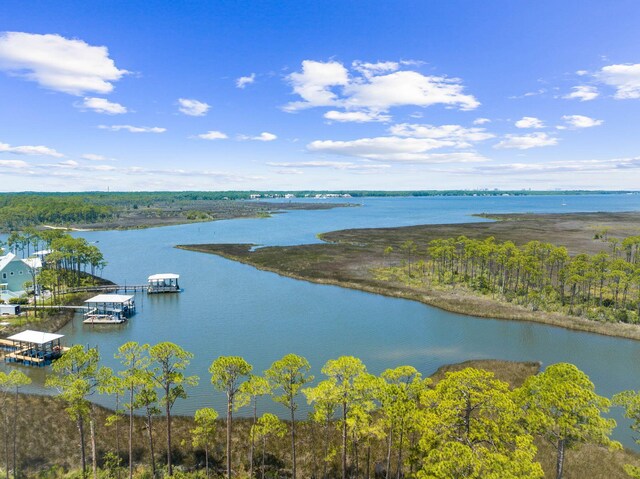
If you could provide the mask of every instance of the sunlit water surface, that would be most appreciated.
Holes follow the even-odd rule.
[[[573,363],[588,374],[601,394],[609,396],[625,389],[640,389],[640,343],[529,323],[484,319],[454,314],[411,301],[380,296],[342,288],[297,281],[215,256],[174,249],[175,244],[242,242],[263,245],[287,245],[317,242],[316,234],[345,228],[378,227],[480,221],[472,213],[614,211],[640,210],[640,195],[594,195],[588,196],[468,197],[334,199],[329,201],[358,203],[358,207],[311,211],[292,211],[264,219],[244,219],[140,230],[80,233],[101,248],[109,264],[102,275],[119,284],[143,284],[150,273],[179,272],[184,293],[172,295],[136,295],[138,312],[125,326],[85,326],[78,317],[62,329],[67,344],[98,346],[105,364],[117,370],[119,366],[113,355],[121,344],[134,340],[142,343],[175,342],[195,355],[188,372],[200,377],[200,385],[189,390],[189,398],[176,404],[175,413],[192,414],[196,408],[211,406],[223,411],[225,398],[211,388],[208,367],[218,355],[242,355],[260,372],[287,352],[305,356],[313,366],[312,374],[320,377],[320,368],[328,359],[350,354],[361,358],[373,374],[406,363],[414,366],[427,376],[444,364],[483,358],[541,362],[545,365],[563,361]],[[612,414],[621,423],[614,435],[628,446],[633,445],[627,425],[618,410]],[[26,368],[34,379],[33,391],[40,392],[48,369]],[[284,408],[263,399],[261,410],[284,413]],[[111,398],[97,397],[96,401],[111,406]]]

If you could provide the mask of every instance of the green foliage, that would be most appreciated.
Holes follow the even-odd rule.
[[[562,477],[564,450],[589,441],[612,447],[620,447],[619,443],[610,440],[609,437],[616,424],[615,419],[601,417],[611,405],[611,401],[595,393],[595,387],[588,377],[574,365],[566,363],[559,363],[548,367],[543,373],[530,377],[516,393],[517,400],[526,414],[525,418],[528,430],[533,434],[539,435],[557,447],[558,458],[557,477]]]
[[[51,223],[57,225],[79,222],[90,223],[112,217],[114,210],[113,206],[101,205],[86,200],[87,196],[72,196],[21,194],[5,194],[0,196],[0,224],[11,230],[23,228],[27,226]]]
[[[25,305],[28,304],[28,298],[24,297],[11,297],[13,298],[9,298],[9,304]]]
[[[313,376],[309,375],[310,365],[306,358],[293,354],[288,354],[281,359],[274,362],[269,369],[264,372],[270,384],[274,400],[286,406],[292,411],[297,410],[297,404],[295,400],[303,386],[313,380]]]
[[[308,374],[310,369],[310,365],[306,358],[293,354],[288,354],[281,359],[274,362],[269,369],[264,372],[270,384],[272,392],[272,397],[275,401],[284,405],[289,409],[291,421],[292,467],[292,473],[293,479],[296,479],[296,450],[295,427],[295,412],[298,406],[296,400],[303,386],[313,380],[313,376]]]
[[[149,348],[149,355],[154,367],[151,371],[151,377],[164,392],[162,403],[170,409],[175,403],[176,399],[184,399],[186,396],[185,386],[195,386],[198,382],[198,376],[185,376],[183,372],[188,366],[193,357],[192,353],[186,351],[176,344],[169,342],[161,342]]]
[[[427,284],[453,287],[463,285],[481,294],[490,295],[523,305],[532,310],[560,311],[566,314],[582,315],[594,320],[615,322],[636,323],[640,321],[640,236],[628,237],[621,241],[616,238],[606,240],[612,245],[612,253],[602,252],[594,255],[580,254],[570,257],[566,248],[536,241],[531,241],[519,247],[510,241],[497,244],[492,236],[482,240],[461,236],[456,238],[438,239],[430,241],[426,252],[428,261],[416,260],[421,253],[412,241],[406,241],[400,248],[403,260],[403,268],[391,267],[379,269],[375,273],[377,279],[385,281],[399,280],[417,287]],[[389,255],[387,247],[383,255]]]
[[[211,382],[215,388],[226,393],[227,401],[227,477],[231,478],[231,463],[232,459],[231,454],[232,418],[235,396],[239,389],[240,385],[239,381],[250,374],[253,367],[241,357],[237,356],[221,356],[213,361],[209,369],[211,376]]]
[[[287,432],[286,424],[275,415],[270,413],[265,413],[258,419],[256,424],[253,428],[253,431],[257,439],[262,440],[270,436],[279,437],[283,437]]]
[[[274,400],[285,405],[292,415],[289,425],[273,414],[265,414],[253,422],[240,422],[235,433],[240,436],[234,448],[244,447],[251,441],[250,471],[240,459],[233,463],[233,471],[253,473],[253,440],[262,451],[257,473],[283,475],[283,467],[282,438],[291,430],[293,466],[295,462],[295,413],[300,391],[314,407],[309,421],[303,425],[305,449],[303,477],[335,477],[339,467],[334,453],[341,448],[343,476],[372,477],[371,464],[386,464],[383,471],[389,477],[506,479],[543,478],[542,470],[536,459],[535,436],[545,437],[555,446],[570,448],[586,442],[620,447],[608,438],[615,421],[601,417],[611,403],[596,394],[587,376],[572,365],[558,364],[527,380],[521,388],[514,390],[488,372],[470,368],[448,373],[435,386],[410,365],[385,370],[379,377],[370,374],[360,359],[350,356],[329,360],[321,370],[326,378],[313,387],[303,387],[312,380],[307,359],[291,354],[275,362],[263,377],[250,375],[251,367],[241,356],[218,357],[211,365],[212,384],[234,398],[227,412],[251,403],[255,414],[257,397],[272,393]],[[192,355],[171,342],[151,346],[130,342],[120,347],[117,355],[124,369],[117,374],[100,366],[97,350],[75,346],[56,363],[47,384],[58,389],[68,411],[77,422],[79,429],[92,410],[88,400],[94,391],[121,397],[130,394],[129,412],[139,408],[147,416],[137,419],[136,435],[146,430],[150,444],[151,472],[143,470],[140,477],[157,477],[155,468],[151,418],[158,414],[158,391],[167,416],[167,452],[171,451],[171,407],[178,398],[186,397],[185,386],[195,383],[195,377],[185,375]],[[210,457],[219,452],[215,446],[221,442],[220,423],[217,412],[209,407],[197,411],[191,424],[182,419],[178,422],[183,444],[189,444],[199,453],[204,448],[208,477]],[[640,393],[632,391],[617,395],[615,400],[634,421],[634,430],[640,430]],[[0,373],[0,410],[7,419],[6,395],[27,381],[14,370],[9,375]],[[98,445],[105,462],[100,477],[117,477],[123,470],[119,454],[108,454]],[[176,476],[204,477],[202,472],[174,471]],[[635,463],[626,467],[631,476],[639,471]],[[168,454],[166,474],[173,469]],[[173,458],[183,462],[184,457],[176,453]],[[129,462],[133,476],[135,458]],[[119,419],[119,410],[110,420]]]
[[[216,430],[218,414],[213,408],[204,408],[196,410],[194,417],[195,428],[190,431],[193,437],[192,442],[195,447],[209,447],[214,443],[216,436]]]
[[[439,382],[434,389],[424,391],[422,397],[423,409],[420,417],[421,431],[420,448],[422,452],[422,463],[417,478],[427,478],[543,478],[543,472],[539,464],[534,461],[536,451],[531,436],[521,427],[522,411],[512,399],[508,384],[494,378],[492,373],[468,368],[458,372],[447,373],[445,379]]]
[[[194,355],[171,342],[161,342],[149,348],[149,356],[153,365],[150,371],[150,377],[163,392],[161,402],[165,407],[167,435],[167,465],[169,476],[173,473],[172,457],[171,410],[177,399],[185,399],[187,395],[185,387],[198,384],[198,376],[185,376],[184,372]]]
[[[613,404],[623,407],[625,416],[633,421],[630,427],[637,434],[640,430],[640,391],[626,391],[616,394],[613,398]],[[625,465],[625,470],[630,477],[640,479],[640,468],[632,465]],[[636,435],[636,442],[640,444],[640,438],[639,440]]]
[[[211,382],[216,389],[225,392],[230,402],[230,407],[233,407],[233,400],[240,386],[239,380],[249,375],[253,367],[241,357],[237,356],[220,356],[218,359],[214,360],[209,369],[211,376]]]

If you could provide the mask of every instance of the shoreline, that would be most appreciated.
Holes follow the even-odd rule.
[[[116,218],[89,223],[77,222],[64,225],[46,224],[37,224],[36,228],[46,230],[60,230],[72,232],[109,231],[122,231],[206,223],[223,220],[244,219],[260,219],[269,218],[275,215],[297,210],[322,210],[346,207],[360,207],[358,203],[294,202],[274,202],[239,200],[214,200],[210,201],[200,201],[186,202],[177,206],[158,205],[152,208],[140,208],[118,211]],[[6,228],[2,227],[2,232],[7,233]]]
[[[367,284],[362,282],[310,277],[258,264],[245,258],[217,251],[215,252],[196,247],[201,245],[176,245],[178,249],[216,255],[254,267],[260,270],[274,273],[284,277],[320,284],[336,286],[394,298],[405,299],[419,302],[452,313],[492,320],[532,322],[565,329],[626,339],[640,341],[640,326],[622,323],[601,323],[577,317],[542,311],[530,311],[520,306],[500,302],[479,296],[465,293],[460,288],[453,293],[443,290],[430,290],[418,291],[406,286],[402,289],[399,285]],[[497,306],[503,311],[505,315],[492,314]],[[483,306],[492,308],[492,312],[487,312]],[[372,278],[371,282],[377,281]]]

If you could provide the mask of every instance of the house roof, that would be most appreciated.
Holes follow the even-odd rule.
[[[0,257],[0,270],[4,269],[6,266],[16,258],[16,255],[12,253],[9,253],[5,255]]]
[[[32,269],[41,269],[42,267],[42,262],[41,258],[37,257],[32,257],[21,260],[28,266]]]
[[[155,274],[148,277],[149,282],[150,281],[156,281],[168,279],[179,279],[180,275],[179,274],[169,273],[162,273],[160,274]]]
[[[85,301],[85,303],[113,303],[111,304],[120,303],[125,303],[133,299],[135,296],[131,295],[107,294],[100,294]]]
[[[8,340],[17,341],[41,345],[47,343],[51,342],[63,337],[64,335],[43,332],[39,331],[30,330],[26,330],[22,332],[14,335],[7,338]]]

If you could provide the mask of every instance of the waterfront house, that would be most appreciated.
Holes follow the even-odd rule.
[[[13,297],[19,297],[25,294],[25,283],[29,281],[33,281],[32,268],[37,268],[39,265],[32,261],[18,258],[14,253],[9,253],[0,257],[0,299],[7,301]]]

